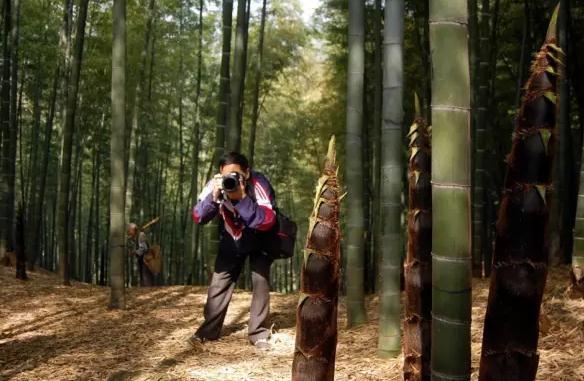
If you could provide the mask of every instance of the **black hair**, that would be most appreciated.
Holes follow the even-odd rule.
[[[249,169],[249,162],[247,158],[243,154],[236,152],[231,152],[223,154],[219,161],[219,166],[220,168],[226,165],[232,164],[236,164],[240,166],[244,171]]]

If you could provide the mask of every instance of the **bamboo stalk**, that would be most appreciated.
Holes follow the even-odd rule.
[[[432,57],[432,145],[433,149],[432,162],[432,333],[431,340],[432,380],[470,380],[471,265],[471,167],[469,58],[468,53],[467,0],[437,0],[430,3],[430,38]]]
[[[403,44],[404,22],[404,0],[386,0],[385,7],[384,50],[383,107],[383,120],[381,132],[381,182],[380,186],[381,206],[381,234],[382,256],[379,271],[381,280],[380,301],[380,315],[378,349],[378,355],[382,357],[396,357],[401,351],[400,276],[401,259],[403,253],[401,216],[402,212],[402,137],[403,107]]]

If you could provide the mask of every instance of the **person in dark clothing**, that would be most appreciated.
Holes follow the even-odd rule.
[[[242,270],[245,261],[249,256],[252,280],[253,294],[251,303],[248,335],[250,342],[260,349],[269,349],[270,328],[266,325],[269,312],[269,276],[272,259],[260,250],[256,232],[270,231],[276,223],[275,196],[273,189],[266,177],[260,173],[250,169],[247,159],[242,154],[231,152],[222,157],[219,164],[220,174],[216,175],[205,187],[201,193],[197,204],[193,209],[193,218],[196,224],[206,224],[218,215],[220,219],[220,229],[219,252],[217,256],[204,310],[204,322],[190,339],[191,343],[218,339],[237,280]]]
[[[127,230],[127,234],[134,244],[134,248],[130,254],[136,256],[138,263],[140,278],[140,287],[150,287],[154,285],[154,275],[147,266],[144,261],[144,255],[149,251],[149,247],[146,235],[143,231],[140,231],[135,223],[130,223]]]

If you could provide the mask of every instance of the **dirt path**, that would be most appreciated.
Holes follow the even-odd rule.
[[[124,311],[109,311],[105,308],[109,295],[109,289],[77,283],[70,287],[61,286],[53,273],[30,273],[32,279],[24,283],[14,280],[12,269],[1,267],[0,274],[0,380],[218,380],[289,380],[294,342],[296,295],[272,294],[271,311],[275,329],[274,346],[270,352],[262,352],[249,345],[246,336],[250,294],[241,291],[235,294],[231,304],[222,339],[196,348],[189,347],[185,340],[201,322],[206,287],[171,287],[128,290],[128,309]],[[563,270],[553,273],[545,305],[552,326],[542,335],[539,380],[584,380],[584,302],[570,300],[564,297]],[[358,328],[340,331],[337,353],[336,380],[401,380],[401,359],[386,361],[376,358],[377,330],[377,298],[367,298],[370,323]],[[482,332],[482,318],[487,295],[487,281],[477,281],[475,285],[473,316],[473,379],[476,379]],[[341,307],[340,326],[345,327],[345,310]]]

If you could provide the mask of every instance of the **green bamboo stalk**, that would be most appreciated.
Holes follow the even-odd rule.
[[[4,256],[11,244],[12,238],[11,230],[12,222],[9,217],[10,211],[10,191],[8,178],[9,162],[9,152],[8,148],[10,135],[10,96],[11,92],[10,88],[11,84],[10,78],[11,50],[11,42],[10,35],[12,19],[11,4],[12,6],[12,0],[5,0],[3,5],[4,13],[3,51],[2,82],[0,98],[0,256]]]
[[[404,380],[409,381],[430,380],[430,376],[431,292],[431,256],[432,240],[431,179],[431,153],[429,129],[425,120],[420,114],[421,108],[416,94],[416,117],[411,127],[408,135],[409,139],[410,157],[408,169],[409,195],[408,232],[408,246],[406,260],[404,266],[406,300],[405,298],[404,338]]]
[[[471,218],[470,214],[471,200],[471,167],[469,58],[468,53],[467,0],[435,0],[430,3],[430,38],[432,57],[432,120],[433,126],[432,143],[434,155],[432,155],[432,252],[432,344],[431,353],[432,380],[470,380],[471,267]]]
[[[248,27],[247,19],[248,15],[246,11],[248,0],[238,0],[235,41],[234,50],[234,57],[231,82],[232,88],[229,109],[227,136],[227,150],[240,152],[241,148],[241,139],[242,129],[241,120],[239,116],[243,106],[243,91],[245,83],[247,40]]]
[[[330,142],[323,173],[317,184],[313,211],[309,220],[309,227],[301,275],[301,294],[297,309],[295,350],[292,371],[292,381],[333,381],[334,377],[337,337],[337,316],[341,258],[340,257],[340,188],[337,177],[337,172],[335,139],[333,135]]]
[[[511,152],[507,159],[507,171],[497,227],[497,232],[488,302],[485,320],[479,381],[506,380],[530,381],[535,379],[539,358],[537,347],[539,332],[539,315],[547,274],[547,266],[550,240],[548,226],[553,196],[551,190],[553,178],[556,138],[557,83],[563,73],[561,49],[556,45],[556,8],[545,42],[533,61],[515,128]]]
[[[574,230],[573,250],[571,276],[572,284],[574,289],[580,291],[584,296],[584,164],[584,146],[583,144],[582,157],[580,165],[580,179],[577,204],[576,215]]]
[[[490,54],[489,50],[490,42],[489,34],[490,28],[490,7],[489,0],[483,0],[482,2],[480,23],[479,28],[479,48],[478,52],[479,58],[477,77],[478,92],[476,102],[476,111],[477,115],[474,142],[474,169],[473,192],[473,222],[472,226],[473,230],[473,239],[472,243],[473,255],[473,275],[481,278],[483,270],[483,266],[490,266],[490,264],[484,262],[484,253],[487,242],[486,238],[485,209],[485,168],[486,130],[488,105],[489,101],[488,93],[489,89],[489,60]]]
[[[77,21],[76,38],[72,65],[71,66],[71,76],[67,84],[67,93],[65,115],[65,122],[63,130],[62,151],[62,156],[59,170],[58,213],[57,217],[58,225],[59,269],[60,275],[65,285],[70,285],[69,263],[70,253],[71,250],[69,241],[70,233],[70,218],[69,214],[72,162],[73,138],[75,128],[75,119],[78,97],[79,83],[81,72],[86,21],[88,5],[89,0],[83,0],[80,4],[79,15]]]
[[[210,165],[210,169],[207,178],[211,178],[211,172],[215,167],[219,159],[223,154],[225,147],[225,133],[229,111],[230,87],[230,62],[232,22],[233,0],[223,0],[222,21],[222,54],[220,70],[219,105],[217,115],[217,121],[215,139],[215,146],[213,158]],[[207,265],[207,275],[210,282],[219,247],[219,226],[216,218],[207,225],[208,242],[209,242],[206,261]]]
[[[110,150],[111,172],[110,201],[110,226],[109,230],[110,238],[109,242],[110,260],[110,283],[111,287],[110,308],[125,309],[124,265],[125,251],[125,226],[124,211],[125,193],[124,189],[125,175],[124,153],[125,143],[125,108],[126,56],[126,0],[114,0],[113,11],[113,35],[112,58],[112,89],[111,93],[112,107],[112,120]]]
[[[403,250],[401,217],[402,209],[401,199],[402,191],[402,140],[403,106],[403,55],[404,5],[403,0],[385,0],[384,51],[383,120],[381,134],[381,187],[380,192],[381,206],[382,254],[380,269],[381,288],[380,297],[378,355],[382,357],[396,357],[401,349],[400,333],[401,329],[400,302],[400,269]]]
[[[347,105],[346,148],[347,157],[352,159],[347,161],[346,174],[348,192],[347,239],[347,276],[346,280],[347,298],[347,323],[349,327],[364,323],[367,319],[364,304],[364,227],[362,137],[362,123],[364,67],[364,3],[360,1],[349,1],[349,30],[348,47],[349,53],[347,89]]]

